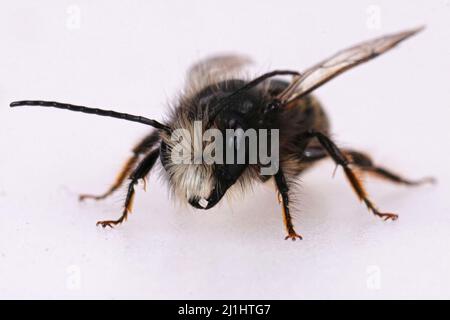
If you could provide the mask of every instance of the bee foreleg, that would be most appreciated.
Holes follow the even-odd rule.
[[[288,234],[285,238],[285,240],[290,239],[294,241],[298,238],[302,240],[302,237],[296,233],[292,222],[292,218],[290,214],[289,207],[289,187],[281,168],[280,168],[275,176],[274,175],[276,185],[279,193],[280,193],[283,213],[284,223]]]
[[[112,194],[121,187],[123,183],[139,159],[139,156],[143,154],[152,148],[158,140],[158,136],[154,133],[144,138],[133,150],[133,155],[127,160],[113,183],[105,193],[99,195],[83,194],[79,196],[79,200],[83,201],[86,199],[101,200],[106,198]]]
[[[121,223],[127,219],[129,213],[131,213],[135,192],[134,188],[140,179],[144,179],[147,175],[154,165],[159,156],[159,149],[155,149],[155,150],[148,154],[139,164],[130,176],[130,180],[122,214],[120,218],[116,220],[111,220],[101,221],[97,222],[97,225],[101,225],[104,229],[107,226],[112,227]]]

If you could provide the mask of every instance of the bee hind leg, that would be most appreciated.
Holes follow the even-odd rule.
[[[97,222],[97,226],[101,226],[104,228],[109,227],[113,227],[124,222],[127,218],[129,213],[131,213],[135,192],[134,188],[140,179],[145,179],[145,178],[154,165],[159,156],[159,149],[155,149],[155,150],[149,153],[138,165],[129,178],[131,180],[128,186],[128,189],[124,205],[124,208],[121,217],[116,220],[109,220],[101,221]]]
[[[394,183],[401,184],[409,186],[417,186],[428,183],[434,183],[437,181],[432,177],[426,177],[421,179],[413,180],[405,178],[397,174],[386,168],[375,165],[369,156],[361,152],[356,151],[352,150],[343,150],[343,153],[346,155],[350,162],[363,172],[364,172]]]
[[[417,186],[429,183],[433,184],[437,181],[432,177],[427,177],[415,180],[406,178],[384,167],[375,165],[370,156],[362,152],[350,149],[342,149],[342,153],[346,156],[347,160],[362,173],[366,173],[393,183],[409,186]],[[301,157],[307,162],[315,162],[327,158],[329,155],[323,147],[313,146],[307,148]]]

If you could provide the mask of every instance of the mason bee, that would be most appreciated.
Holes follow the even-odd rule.
[[[187,75],[187,84],[166,122],[160,122],[140,116],[106,110],[56,102],[30,100],[13,102],[10,106],[34,106],[51,107],[127,120],[147,125],[155,128],[134,147],[133,152],[116,179],[107,191],[99,195],[81,195],[80,200],[91,199],[98,200],[105,199],[122,186],[128,178],[128,187],[122,215],[116,220],[99,221],[96,225],[112,227],[125,221],[130,213],[137,183],[145,178],[159,160],[171,189],[178,199],[198,209],[210,209],[233,190],[247,190],[252,184],[271,180],[275,181],[287,235],[285,239],[303,239],[295,230],[290,213],[290,199],[292,195],[292,186],[299,175],[322,159],[329,157],[342,168],[356,195],[373,214],[385,220],[397,220],[397,214],[381,212],[367,195],[360,177],[364,173],[378,176],[392,182],[411,186],[433,181],[431,178],[410,181],[383,167],[374,164],[368,155],[356,150],[339,148],[330,137],[330,123],[319,101],[311,94],[314,90],[343,72],[372,59],[394,47],[402,41],[418,33],[422,27],[377,38],[343,50],[302,72],[290,70],[275,70],[252,79],[245,79],[238,74],[249,62],[249,58],[237,55],[226,55],[210,57],[192,66]],[[196,148],[187,136],[195,137],[212,129],[226,137],[220,140],[217,135],[209,141],[214,150],[211,154],[216,161],[208,162],[189,153],[179,161],[174,161],[174,150],[191,151]],[[261,149],[271,150],[271,155],[277,154],[275,170],[263,172],[271,166],[261,155]],[[248,152],[237,162],[238,151],[249,149],[256,145],[256,158]],[[247,131],[256,132],[256,140],[250,141]],[[200,140],[200,147],[208,146],[205,140]],[[230,129],[235,133],[230,136],[226,135]],[[269,133],[263,140],[262,132]],[[183,132],[174,138],[174,132]],[[289,81],[282,77],[290,77]]]

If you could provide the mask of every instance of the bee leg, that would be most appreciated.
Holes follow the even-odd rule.
[[[416,180],[412,180],[404,178],[397,174],[385,168],[374,165],[369,155],[356,151],[352,150],[343,150],[343,153],[348,157],[350,162],[357,167],[362,171],[379,177],[394,183],[401,184],[409,186],[416,186],[421,185],[427,183],[435,183],[435,179],[431,177],[427,177],[420,179]]]
[[[364,202],[367,207],[374,215],[379,217],[385,220],[398,220],[398,215],[391,213],[381,213],[374,204],[369,198],[364,188],[362,183],[350,166],[351,163],[345,155],[334,143],[330,138],[323,134],[319,132],[315,131],[309,131],[306,135],[307,138],[317,138],[317,139],[321,145],[327,152],[337,165],[340,165],[343,169],[346,176],[352,187],[360,200]]]
[[[292,222],[292,218],[289,211],[289,188],[284,175],[280,167],[280,169],[274,177],[276,185],[279,193],[281,196],[282,207],[283,213],[284,223],[288,234],[285,238],[285,240],[292,239],[294,242],[297,238],[301,240],[302,236],[298,235],[295,230]]]
[[[106,198],[112,194],[121,187],[123,183],[133,168],[139,160],[139,156],[143,154],[152,148],[159,139],[157,135],[153,133],[144,138],[133,150],[133,156],[128,159],[112,184],[107,191],[100,195],[82,194],[79,196],[79,200],[82,201],[86,200],[86,199],[101,200]]]
[[[144,179],[154,165],[159,156],[159,149],[155,149],[155,150],[149,153],[138,165],[129,178],[131,180],[128,186],[128,189],[122,214],[120,218],[116,220],[109,220],[101,221],[97,222],[97,226],[108,227],[112,227],[121,223],[127,219],[129,213],[131,213],[135,192],[134,188],[140,179]]]
[[[358,151],[347,149],[342,149],[342,153],[346,156],[351,165],[357,167],[361,172],[370,174],[394,183],[410,186],[416,186],[428,183],[434,183],[437,181],[432,177],[427,177],[416,180],[412,180],[402,177],[388,169],[375,165],[369,155]],[[329,156],[327,152],[321,147],[314,146],[312,147],[307,147],[303,154],[303,160],[307,162],[315,162]]]
[[[113,194],[123,183],[126,178],[133,167],[136,163],[138,159],[138,155],[133,155],[133,156],[129,158],[117,176],[115,180],[108,190],[102,194],[98,195],[87,194],[83,194],[79,195],[79,201],[83,201],[87,199],[92,199],[98,201],[98,200],[102,200]]]

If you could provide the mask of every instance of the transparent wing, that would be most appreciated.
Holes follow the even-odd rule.
[[[197,87],[202,87],[222,79],[225,79],[231,75],[236,73],[248,65],[252,63],[252,60],[247,56],[235,54],[224,54],[218,55],[210,56],[194,64],[187,72],[187,86],[195,85]]]
[[[421,31],[423,27],[380,37],[343,50],[328,58],[303,72],[300,76],[295,77],[292,82],[278,97],[281,101],[287,104],[296,99],[300,98],[314,90],[343,72],[372,59],[378,56],[392,48],[402,41]]]

